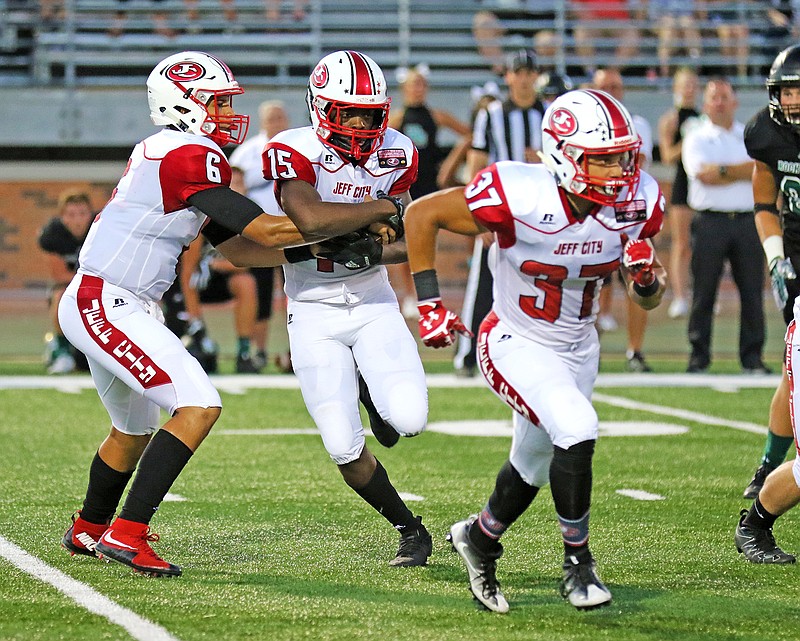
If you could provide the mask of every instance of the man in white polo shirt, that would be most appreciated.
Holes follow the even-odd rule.
[[[692,347],[687,372],[705,372],[711,364],[711,339],[714,308],[725,261],[729,262],[732,275],[740,296],[739,357],[744,373],[761,374],[769,373],[762,360],[765,331],[763,304],[764,260],[754,220],[751,181],[753,162],[748,156],[744,143],[744,125],[734,119],[738,103],[732,84],[724,78],[711,78],[705,86],[703,103],[703,116],[699,124],[686,135],[683,142],[682,159],[688,178],[688,204],[696,213],[691,226],[692,259],[690,268],[694,284],[693,297],[688,326],[688,337]]]

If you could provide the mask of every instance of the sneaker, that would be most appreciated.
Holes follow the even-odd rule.
[[[500,589],[500,584],[496,578],[496,564],[503,552],[502,545],[498,544],[497,552],[490,555],[483,553],[474,546],[469,538],[469,528],[479,516],[473,515],[467,519],[456,523],[451,526],[447,539],[452,545],[453,550],[460,556],[466,567],[469,579],[469,587],[475,600],[488,610],[500,613],[508,613],[509,605]]]
[[[743,367],[742,373],[746,375],[763,376],[772,374],[772,370],[768,367],[762,363],[752,367]]]
[[[400,435],[392,426],[385,422],[378,412],[372,400],[366,382],[359,373],[358,381],[359,395],[359,399],[367,411],[371,431],[380,444],[387,448],[391,448],[398,442]]]
[[[686,317],[689,310],[688,302],[682,298],[674,298],[668,309],[668,317],[671,319],[677,319]]]
[[[753,563],[776,564],[793,564],[797,561],[794,556],[783,551],[777,545],[771,529],[758,528],[744,523],[749,510],[741,509],[739,523],[735,531],[734,540],[737,551],[743,554],[745,559]]]
[[[707,372],[710,364],[706,361],[702,360],[698,357],[691,356],[687,366],[686,373],[703,373]]]
[[[626,353],[627,362],[626,365],[627,370],[631,372],[645,373],[652,372],[652,369],[646,361],[644,355],[640,352],[634,351]]]
[[[133,568],[136,572],[153,577],[165,577],[180,576],[182,572],[180,567],[167,562],[157,555],[148,543],[159,541],[159,535],[151,533],[148,525],[123,519],[117,518],[102,535],[96,545],[96,553],[99,558],[108,558]]]
[[[422,524],[421,517],[417,516],[418,528],[405,532],[401,535],[399,548],[395,558],[388,563],[393,567],[404,567],[423,566],[427,565],[427,561],[432,552],[432,539],[426,528]]]
[[[76,368],[76,362],[72,355],[66,352],[61,353],[56,355],[51,364],[47,369],[47,373],[54,375],[67,374],[73,372]]]
[[[236,360],[236,373],[241,374],[258,374],[260,371],[249,354],[238,354]]]
[[[598,329],[603,332],[613,332],[618,330],[619,326],[615,318],[612,315],[604,314],[598,316],[596,324]]]
[[[252,361],[255,367],[260,371],[264,369],[268,364],[268,356],[266,351],[259,350],[252,357]]]
[[[108,523],[102,524],[91,523],[85,520],[80,517],[80,509],[72,515],[72,524],[65,533],[61,542],[62,547],[69,551],[71,556],[77,554],[96,557],[95,549],[98,541],[108,527]]]
[[[768,463],[762,463],[757,469],[752,479],[746,488],[743,493],[743,498],[748,499],[756,499],[763,486],[766,478],[776,467]]]
[[[610,604],[612,599],[611,593],[598,577],[595,568],[595,561],[590,557],[588,561],[579,562],[576,556],[572,555],[562,564],[564,575],[560,590],[562,597],[566,598],[573,606],[580,610],[587,610],[605,606]]]

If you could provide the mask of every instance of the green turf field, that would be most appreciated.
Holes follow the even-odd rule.
[[[443,538],[452,522],[480,509],[508,452],[508,436],[457,436],[431,431],[387,451],[368,438],[399,490],[421,498],[411,504],[434,535],[434,552],[428,568],[394,569],[386,565],[396,552],[397,534],[343,483],[316,435],[278,433],[277,428],[312,428],[298,389],[262,389],[224,395],[224,414],[171,491],[187,500],[164,502],[152,525],[164,538],[154,547],[168,559],[183,566],[184,577],[169,580],[145,579],[118,565],[68,555],[58,543],[83,495],[90,458],[107,430],[107,419],[94,391],[0,390],[0,468],[0,541],[15,545],[78,583],[95,591],[89,600],[105,597],[144,621],[133,632],[85,609],[59,591],[0,558],[0,640],[102,639],[227,640],[261,639],[546,640],[796,640],[800,621],[798,567],[751,566],[736,553],[731,539],[739,510],[749,503],[739,498],[756,464],[763,440],[760,434],[597,401],[601,422],[666,422],[689,428],[684,434],[600,437],[596,453],[591,540],[601,575],[615,596],[611,607],[583,614],[574,610],[557,594],[561,557],[560,536],[547,490],[504,538],[507,553],[498,564],[498,576],[512,608],[507,616],[480,611],[472,604],[464,569]],[[763,425],[773,388],[764,383],[757,389],[598,387],[598,395],[704,414],[716,419]],[[430,388],[430,421],[507,420],[510,412],[484,388]],[[800,553],[800,511],[779,519],[775,534],[786,551]],[[664,497],[659,500],[634,500],[617,490],[637,490]],[[230,433],[247,428],[259,434]]]

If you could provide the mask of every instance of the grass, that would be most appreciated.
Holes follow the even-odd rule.
[[[412,505],[434,535],[434,554],[428,568],[396,569],[387,567],[398,541],[390,526],[344,485],[316,435],[269,435],[269,428],[312,426],[298,390],[252,390],[244,395],[224,395],[225,411],[209,437],[171,490],[188,501],[164,503],[152,525],[163,537],[156,550],[185,569],[181,579],[153,580],[134,576],[124,567],[67,555],[58,545],[72,510],[81,504],[90,459],[107,428],[107,418],[93,391],[66,394],[50,390],[0,390],[2,467],[0,478],[0,535],[129,609],[161,625],[181,641],[216,639],[346,640],[379,639],[449,640],[475,637],[508,640],[795,640],[800,616],[797,595],[797,567],[751,566],[738,555],[731,541],[744,487],[756,464],[763,440],[759,435],[687,422],[688,433],[670,436],[602,437],[596,448],[591,541],[603,577],[615,596],[611,607],[583,614],[573,610],[559,597],[560,539],[549,493],[545,490],[503,539],[507,550],[497,572],[513,610],[505,616],[478,611],[471,602],[463,567],[442,538],[452,522],[480,509],[493,488],[494,476],[508,453],[508,438],[451,436],[430,432],[387,451],[368,439],[399,490],[425,497]],[[123,629],[85,611],[63,595],[0,560],[0,640],[128,639]],[[663,389],[603,389],[603,393],[763,424],[772,391],[751,389],[732,394],[699,388]],[[506,419],[510,412],[485,389],[430,389],[431,420]],[[799,517],[792,511],[778,521],[776,535],[786,551],[800,551]],[[602,421],[653,420],[653,415],[596,404]],[[665,496],[663,501],[636,501],[615,492],[626,487]],[[262,428],[264,436],[228,435],[226,429]]]

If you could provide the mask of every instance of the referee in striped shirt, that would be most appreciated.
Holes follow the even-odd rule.
[[[504,78],[508,91],[508,98],[504,101],[494,101],[477,113],[474,124],[472,146],[467,156],[467,170],[470,179],[486,167],[498,161],[507,160],[535,163],[540,162],[537,153],[542,147],[541,132],[544,107],[537,95],[535,85],[538,75],[538,68],[534,54],[530,50],[521,49],[510,54],[506,60]],[[492,308],[492,277],[487,264],[487,257],[493,236],[488,233],[476,238],[461,315],[462,320],[477,337],[479,325]],[[474,376],[476,372],[476,339],[460,336],[454,363],[456,374],[463,376]]]

